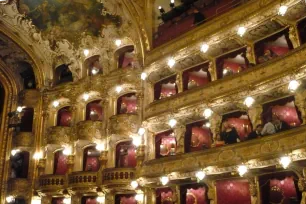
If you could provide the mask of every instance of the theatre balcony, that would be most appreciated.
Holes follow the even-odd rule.
[[[70,187],[74,190],[83,189],[83,190],[88,188],[89,189],[97,186],[98,177],[97,172],[74,172],[70,174],[69,173],[68,179],[69,187]]]
[[[108,186],[106,187],[118,186],[122,186],[129,185],[135,178],[136,171],[135,168],[113,168],[109,169],[105,169],[103,172],[103,182],[102,180],[103,185]]]
[[[303,133],[306,129],[306,126],[301,126],[296,128],[271,135],[262,137],[258,139],[243,142],[224,146],[216,148],[204,149],[189,153],[182,154],[146,161],[141,171],[140,176],[144,176],[149,177],[162,175],[166,173],[177,172],[187,172],[195,170],[202,166],[225,166],[236,165],[237,161],[245,161],[256,160],[256,161],[276,159],[283,154],[284,150],[297,151],[305,147],[306,141]]]
[[[59,145],[63,143],[69,143],[70,141],[70,140],[72,129],[71,127],[63,126],[56,126],[48,128],[47,133],[48,134],[47,141],[48,144],[59,144]]]
[[[86,120],[87,121],[82,121],[77,124],[76,126],[77,138],[80,140],[84,140],[93,141],[94,138],[98,137],[98,138],[102,135],[103,127],[103,123],[102,121],[98,121]]]
[[[126,135],[127,134],[130,132],[132,132],[136,133],[137,131],[137,127],[135,126],[135,122],[140,120],[139,119],[138,114],[130,113],[123,113],[125,114],[120,114],[111,116],[110,119],[110,134]],[[122,125],[123,124],[125,125]]]
[[[32,132],[19,132],[19,133],[15,135],[16,136],[12,139],[14,139],[14,143],[16,147],[22,147],[20,146],[27,147],[32,147],[34,139],[34,136]]]
[[[40,190],[44,193],[52,192],[56,192],[56,191],[64,189],[65,186],[67,181],[66,180],[66,176],[64,175],[43,175],[39,177],[39,186]]]

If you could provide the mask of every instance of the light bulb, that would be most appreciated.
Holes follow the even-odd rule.
[[[237,33],[238,35],[242,37],[245,33],[247,29],[244,27],[239,27]]]
[[[175,0],[172,0],[169,2],[174,3],[175,3]]]
[[[210,108],[208,108],[204,110],[203,115],[206,119],[210,118],[212,116],[213,112]]]
[[[103,204],[105,203],[105,196],[98,196],[96,200],[97,200],[98,203]]]
[[[23,109],[23,107],[19,106],[17,108],[17,112],[21,113]]]
[[[122,91],[122,87],[121,86],[117,86],[116,88],[116,92],[119,93]]]
[[[87,101],[89,98],[89,94],[84,94],[83,97],[84,101]]]
[[[141,79],[144,80],[146,80],[147,76],[147,75],[144,71],[141,75]]]
[[[131,184],[130,184],[133,189],[136,189],[138,186],[138,182],[136,181],[132,181]]]
[[[289,166],[292,161],[290,157],[289,156],[285,156],[280,158],[280,163],[283,167],[285,169]]]
[[[209,45],[205,43],[201,46],[201,52],[206,53],[208,51],[209,47]]]
[[[14,200],[15,200],[13,196],[8,196],[7,195],[6,200],[8,203],[14,202]]]
[[[292,80],[289,82],[288,89],[289,91],[293,92],[297,90],[300,85],[300,83],[296,80]]]
[[[146,132],[145,128],[139,128],[138,133],[140,136],[144,135],[145,131]]]
[[[174,119],[170,119],[168,124],[169,124],[172,129],[177,123],[178,122]]]
[[[238,166],[238,172],[241,177],[246,173],[247,173],[248,169],[247,166],[243,165],[239,165],[241,166]]]
[[[168,66],[171,68],[175,65],[176,61],[172,58],[171,57],[168,61]]]
[[[86,57],[89,55],[89,50],[88,49],[84,49],[84,51],[83,52]]]
[[[66,197],[65,199],[64,197],[63,203],[66,204],[71,204],[71,197]]]
[[[204,171],[198,171],[196,174],[197,179],[201,181],[202,180],[204,179],[206,175]]]
[[[255,101],[255,99],[249,96],[249,97],[246,98],[244,102],[244,103],[247,107],[251,107]]]
[[[68,146],[64,146],[63,154],[67,156],[72,154],[72,148],[71,147],[67,145]]]
[[[135,200],[137,201],[141,203],[142,203],[144,196],[144,194],[142,193],[138,193],[137,195],[136,193]]]
[[[284,5],[282,6],[280,6],[278,14],[282,16],[284,16],[286,14],[288,7]]]
[[[133,139],[132,143],[137,147],[141,145],[141,137],[137,136],[134,136]]]
[[[161,183],[163,184],[161,185],[166,185],[169,181],[169,180],[168,176],[164,176],[160,178]]]
[[[163,8],[160,6],[157,8],[160,10]]]
[[[209,122],[205,123],[205,125],[208,129],[209,128],[211,127],[211,124],[212,123]]]
[[[21,151],[18,149],[14,149],[11,151],[11,155],[14,156],[19,152]]]
[[[228,72],[228,70],[226,69],[223,70],[223,75],[226,75]]]
[[[96,144],[96,147],[95,148],[99,151],[104,151],[105,149],[105,145],[101,143]]]
[[[92,72],[93,75],[96,75],[98,72],[98,70],[94,68],[93,68],[91,72]]]
[[[59,102],[58,101],[54,101],[53,103],[53,107],[55,107],[55,108],[59,106]]]
[[[116,46],[120,47],[122,43],[123,42],[119,39],[115,40],[115,42]]]
[[[37,160],[41,159],[43,156],[42,152],[35,152],[33,156],[34,159]]]

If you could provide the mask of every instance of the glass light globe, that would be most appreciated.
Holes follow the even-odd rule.
[[[246,173],[247,173],[248,169],[247,166],[243,165],[239,165],[241,166],[238,166],[238,172],[241,177]]]
[[[136,136],[132,138],[134,139],[133,140],[132,143],[137,147],[141,145],[141,137],[137,136]]]
[[[284,16],[286,14],[288,7],[284,5],[282,6],[280,6],[278,14],[282,16]]]
[[[23,108],[24,107],[18,106],[17,108],[17,112],[20,112],[18,113],[22,112]]]
[[[69,155],[73,154],[72,153],[72,148],[69,146],[65,146],[64,151],[63,149],[63,154],[68,156]]]
[[[66,197],[65,199],[64,197],[63,203],[66,204],[71,204],[71,197]]]
[[[14,156],[19,152],[21,151],[18,149],[14,149],[11,151],[11,155]]]
[[[246,28],[242,26],[243,27],[239,27],[237,33],[238,35],[242,37],[245,33],[247,29]]]
[[[169,124],[172,129],[177,123],[178,122],[174,119],[170,119],[168,124]]]
[[[247,107],[251,107],[255,101],[255,99],[251,97],[247,97],[244,102],[244,103]]]
[[[203,180],[204,179],[206,175],[204,171],[198,171],[196,174],[197,179],[199,180]]]
[[[135,200],[139,202],[142,202],[144,197],[144,194],[143,193],[139,193],[135,195]]]
[[[13,196],[8,196],[7,195],[6,200],[8,203],[14,202],[14,200],[15,200]]]
[[[206,119],[210,118],[212,116],[213,112],[210,108],[208,108],[204,110],[203,115]]]
[[[97,202],[101,204],[104,203],[105,203],[105,196],[98,196],[96,200],[97,200]]]
[[[172,58],[168,60],[168,65],[171,69],[175,64],[177,62]]]
[[[205,43],[201,46],[201,52],[206,53],[208,51],[209,47],[209,45]]]
[[[285,169],[289,166],[292,161],[290,157],[289,156],[285,156],[280,158],[280,163],[283,167]]]
[[[205,125],[208,129],[209,128],[211,127],[211,124],[212,123],[209,122],[205,123]]]
[[[43,156],[42,152],[36,152],[35,154],[34,152],[33,158],[36,160],[38,160],[42,158]]]
[[[97,69],[92,69],[92,71],[91,71],[93,75],[95,75],[99,72],[98,71]]]
[[[296,80],[292,80],[289,82],[288,89],[289,91],[293,92],[297,90],[300,85],[300,83]]]
[[[104,151],[105,149],[105,145],[101,143],[98,144],[97,143],[95,148],[99,151]]]

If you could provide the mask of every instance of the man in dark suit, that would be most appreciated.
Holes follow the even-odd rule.
[[[262,135],[261,134],[263,127],[261,124],[258,124],[256,127],[256,129],[254,131],[250,132],[247,138],[247,140],[250,140],[258,138]]]

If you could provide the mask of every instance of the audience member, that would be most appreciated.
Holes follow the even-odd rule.
[[[239,142],[240,142],[239,136],[237,130],[233,127],[231,126],[227,120],[225,120],[222,125],[222,131],[220,135],[222,142],[223,140],[225,144],[233,144]]]
[[[287,130],[291,129],[290,128],[290,126],[285,122],[280,120],[280,118],[275,114],[272,115],[272,120],[270,122],[266,123],[261,133],[264,137],[264,135],[268,135],[275,134],[275,133]]]
[[[261,133],[263,129],[263,126],[260,124],[257,125],[255,130],[251,132],[250,133],[247,138],[247,140],[250,140],[258,138],[261,136]]]

